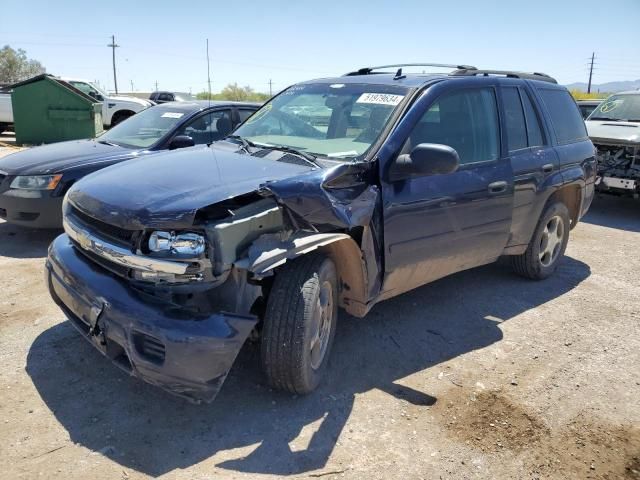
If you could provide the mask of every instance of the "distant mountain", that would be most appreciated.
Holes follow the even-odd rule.
[[[635,90],[640,89],[640,79],[633,81],[617,81],[600,84],[592,84],[591,92],[596,92],[611,93],[629,90]],[[587,92],[587,83],[577,82],[565,86],[570,90],[575,89]]]

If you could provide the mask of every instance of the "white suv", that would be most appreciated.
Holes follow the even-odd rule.
[[[154,104],[149,101],[133,97],[115,96],[111,96],[102,90],[93,83],[86,80],[67,78],[59,78],[62,80],[72,85],[72,86],[94,98],[98,101],[103,103],[102,111],[103,123],[105,127],[113,126],[138,112],[147,108]]]
[[[602,102],[585,121],[589,135],[597,150],[598,166],[598,174],[597,185],[599,190],[617,194],[627,193],[636,197],[640,196],[640,90],[614,94]]]

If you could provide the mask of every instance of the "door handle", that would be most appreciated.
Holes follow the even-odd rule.
[[[505,192],[507,189],[508,185],[506,181],[498,181],[492,183],[488,185],[488,189],[490,194],[497,194]]]
[[[542,171],[545,173],[549,173],[553,172],[554,168],[554,165],[552,164],[546,164],[542,166]]]

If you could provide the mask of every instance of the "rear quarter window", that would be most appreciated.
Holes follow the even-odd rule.
[[[558,143],[562,144],[576,142],[587,138],[587,131],[579,109],[577,105],[571,96],[568,91],[556,89],[543,89],[538,90],[542,99],[546,106],[550,116],[551,123],[556,134]]]

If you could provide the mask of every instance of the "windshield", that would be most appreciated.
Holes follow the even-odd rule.
[[[98,96],[104,97],[103,98],[109,95],[94,84],[82,81],[76,81],[70,80],[72,81],[68,81],[69,84],[86,94],[98,99]]]
[[[640,121],[640,94],[626,94],[622,95],[614,95],[608,98],[597,107],[588,118],[590,120],[612,120],[635,121]]]
[[[146,109],[118,124],[99,137],[99,140],[124,146],[134,148],[148,148],[154,144],[176,126],[187,113],[179,110],[159,106]]]
[[[252,116],[234,133],[257,145],[284,146],[314,155],[337,159],[358,157],[363,155],[377,139],[393,113],[408,91],[405,87],[392,85],[350,84],[307,84],[292,86],[266,104]]]

